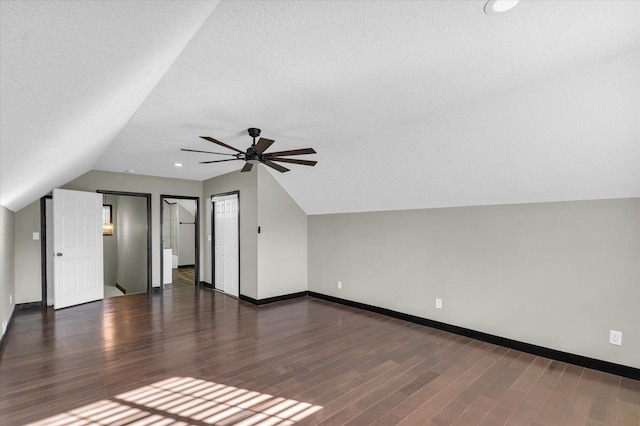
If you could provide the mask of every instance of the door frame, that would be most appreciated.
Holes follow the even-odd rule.
[[[196,203],[195,226],[195,262],[194,271],[195,279],[194,286],[197,287],[200,285],[200,220],[199,222],[200,211],[199,196],[193,196],[173,195],[161,194],[160,197],[160,270],[161,282],[160,289],[164,291],[164,260],[163,251],[164,247],[163,242],[164,238],[163,233],[163,221],[164,203],[165,199],[175,199],[194,200]]]
[[[41,252],[41,297],[42,295],[41,306],[43,309],[47,309],[47,301],[48,295],[47,286],[48,282],[47,277],[47,238],[46,203],[46,199],[53,199],[52,194],[48,194],[40,198],[40,230]],[[51,227],[54,224],[50,224]]]
[[[238,221],[238,243],[237,241],[238,249],[238,300],[241,296],[241,221],[240,198],[240,191],[237,190],[215,194],[210,197],[211,207],[211,244],[210,250],[211,252],[211,285],[214,290],[221,291],[215,288],[215,212],[214,199],[235,194],[237,197]],[[229,295],[228,293],[224,292],[224,294]]]

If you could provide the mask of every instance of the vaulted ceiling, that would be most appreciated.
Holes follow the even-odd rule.
[[[264,137],[277,140],[271,151],[313,146],[319,154],[307,158],[320,161],[315,167],[291,166],[291,172],[273,175],[308,214],[640,196],[640,1],[524,1],[502,17],[483,14],[484,0],[399,2],[323,1],[234,1],[116,2],[72,1],[1,1],[0,116],[0,203],[14,211],[91,169],[198,180],[204,180],[241,168],[240,162],[198,164],[217,156],[183,152],[179,148],[220,151],[218,147],[197,137],[205,134],[242,149],[250,144],[247,127],[260,127]]]

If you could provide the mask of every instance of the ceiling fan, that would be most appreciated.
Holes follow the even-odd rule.
[[[221,160],[205,161],[199,162],[202,164],[215,163],[240,160],[244,160],[246,163],[240,172],[250,172],[254,164],[263,164],[276,170],[283,173],[289,171],[289,169],[275,163],[280,162],[311,166],[315,165],[317,161],[283,158],[283,156],[301,155],[308,154],[314,154],[317,152],[312,148],[308,148],[266,153],[264,152],[276,141],[264,138],[260,138],[256,144],[256,138],[260,136],[261,129],[255,128],[249,128],[248,133],[253,139],[252,145],[244,151],[240,150],[208,136],[199,136],[203,139],[229,149],[237,152],[235,154],[216,152],[187,149],[180,149],[184,151],[232,156],[236,158]]]

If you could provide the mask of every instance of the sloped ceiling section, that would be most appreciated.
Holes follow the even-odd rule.
[[[51,190],[90,170],[216,6],[216,1],[33,1],[1,1],[0,5],[1,31],[0,37],[1,49],[0,67],[1,115],[0,137],[1,143],[0,204],[16,211]]]
[[[292,172],[273,175],[308,214],[638,196],[640,191],[638,60],[640,52],[640,1],[525,1],[503,17],[483,14],[484,1],[457,1],[221,2],[95,167],[113,172],[131,168],[143,174],[202,180],[240,169],[240,162],[201,164],[197,162],[228,157],[180,152],[179,148],[219,151],[224,149],[197,138],[207,134],[243,150],[251,143],[246,128],[261,127],[265,137],[277,140],[271,151],[313,146],[319,154],[307,157],[320,161],[315,167],[291,166]]]

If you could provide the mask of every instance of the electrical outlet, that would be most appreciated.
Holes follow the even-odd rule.
[[[615,345],[617,345],[621,346],[622,344],[622,332],[613,330],[610,330],[610,336],[609,343]]]
[[[342,281],[338,281],[337,283],[337,287],[338,289],[342,289]]]
[[[9,297],[9,302],[11,306],[12,303],[12,294],[10,294]]]
[[[442,309],[442,299],[438,298],[436,298],[435,301],[435,305],[436,309]]]

